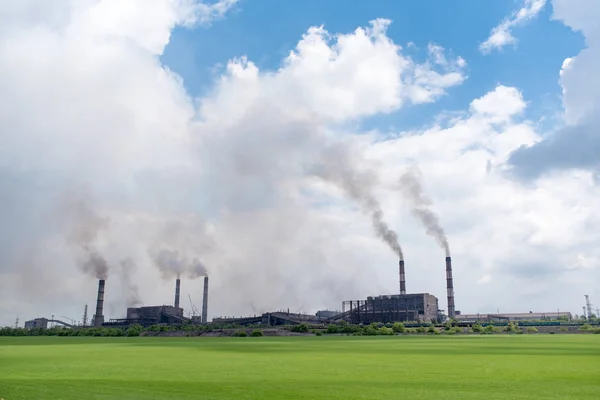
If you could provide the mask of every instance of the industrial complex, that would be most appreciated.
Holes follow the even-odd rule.
[[[573,318],[570,312],[564,312],[501,314],[463,314],[455,309],[451,257],[445,257],[445,264],[447,299],[447,314],[440,308],[438,298],[430,293],[406,293],[406,284],[405,263],[402,258],[399,262],[399,294],[369,296],[365,299],[347,300],[342,301],[341,310],[336,311],[324,310],[318,311],[315,315],[297,314],[286,311],[269,312],[261,315],[236,318],[213,318],[211,322],[244,325],[262,324],[270,326],[306,323],[323,324],[344,321],[351,324],[360,324],[406,322],[444,322],[448,317],[463,323],[542,320],[560,318],[569,320]],[[208,276],[204,276],[202,310],[199,315],[192,303],[192,312],[186,317],[180,303],[180,278],[175,279],[175,293],[173,305],[159,305],[126,308],[125,318],[104,319],[104,297],[106,281],[102,278],[98,282],[96,309],[88,326],[86,305],[83,326],[104,327],[125,327],[135,324],[146,326],[157,325],[204,324],[208,323]],[[49,323],[57,323],[69,327],[75,326],[59,320],[53,319],[37,318],[25,322],[25,329],[47,328]],[[586,295],[587,306],[583,310],[592,316],[592,307]]]

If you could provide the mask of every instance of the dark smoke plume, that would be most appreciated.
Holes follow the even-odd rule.
[[[79,263],[80,268],[85,272],[94,276],[98,279],[107,279],[109,270],[108,264],[104,258],[95,247],[96,240],[100,232],[108,226],[109,219],[98,216],[86,203],[83,199],[79,198],[72,199],[67,199],[65,205],[70,215],[71,227],[67,239],[68,242],[77,247],[85,253],[85,260]]]
[[[438,216],[428,208],[432,205],[432,201],[425,195],[421,182],[421,171],[416,167],[410,167],[400,178],[400,189],[405,197],[410,201],[412,207],[411,211],[415,217],[419,220],[426,229],[426,233],[434,238],[438,244],[445,250],[446,257],[450,257],[449,243],[444,230],[441,226]]]
[[[196,258],[194,258],[189,268],[188,272],[188,276],[190,279],[194,279],[203,276],[208,276],[208,273],[206,268],[205,265]]]
[[[185,269],[185,261],[178,251],[169,249],[163,248],[156,254],[153,257],[154,262],[161,272],[164,279],[176,278],[180,278]]]
[[[207,270],[204,264],[195,258],[190,262],[187,257],[179,253],[179,251],[164,248],[152,256],[155,263],[161,272],[164,279],[179,278],[185,273],[191,280],[202,276],[207,276]]]
[[[133,282],[132,275],[136,268],[137,267],[135,261],[129,257],[128,257],[120,261],[120,271],[126,298],[127,303],[127,307],[134,307],[139,305],[142,303],[139,294],[139,290],[137,285]]]
[[[357,162],[360,158],[352,157],[348,148],[340,145],[328,148],[323,155],[323,160],[314,171],[316,175],[327,181],[335,184],[342,189],[353,200],[360,204],[364,212],[370,216],[373,227],[378,238],[382,239],[392,250],[396,254],[403,260],[403,253],[396,232],[391,229],[384,220],[384,215],[379,202],[372,193],[375,184],[377,180],[377,176],[370,171],[357,169]]]
[[[89,258],[81,264],[81,268],[84,272],[93,274],[97,279],[107,279],[109,269],[108,265],[106,261],[99,253],[94,250],[89,248],[84,248],[88,252]]]

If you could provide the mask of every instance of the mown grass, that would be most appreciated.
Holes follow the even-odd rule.
[[[6,400],[79,399],[415,399],[600,399],[600,335],[514,335],[509,336],[429,337],[362,337],[148,338],[25,337],[0,339],[0,397]]]

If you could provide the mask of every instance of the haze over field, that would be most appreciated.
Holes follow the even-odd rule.
[[[407,292],[432,292],[445,309],[445,250],[452,251],[456,308],[464,312],[581,311],[585,294],[600,305],[600,184],[600,80],[595,72],[600,69],[600,2],[589,0],[507,0],[491,3],[454,0],[441,6],[432,0],[397,3],[375,0],[368,5],[266,0],[130,0],[4,0],[0,8],[0,326],[39,316],[64,315],[80,321],[85,303],[93,310],[98,277],[106,277],[105,312],[106,318],[123,316],[128,304],[171,304],[175,277],[181,275],[181,304],[189,309],[188,293],[200,305],[203,274],[211,276],[210,316],[255,314],[276,309],[309,312],[322,308],[340,309],[341,301],[398,292],[398,253],[401,248],[406,264]]]

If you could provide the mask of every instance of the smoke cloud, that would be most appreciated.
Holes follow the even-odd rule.
[[[195,279],[201,276],[207,276],[208,273],[205,265],[196,258],[191,261],[177,250],[163,248],[155,254],[151,254],[155,264],[161,272],[163,279],[181,278],[184,273],[189,279]]]
[[[143,304],[139,295],[139,289],[137,285],[133,282],[132,275],[138,267],[135,262],[132,258],[128,257],[120,261],[120,273],[123,287],[125,291],[125,298],[127,303],[127,307],[134,307]]]
[[[434,238],[440,247],[444,249],[446,257],[450,257],[449,243],[444,230],[441,225],[438,216],[428,208],[434,203],[425,194],[421,182],[422,175],[420,171],[417,167],[413,166],[406,171],[400,178],[400,189],[404,196],[408,199],[411,204],[411,212],[421,223],[426,229],[426,233]]]
[[[189,279],[194,279],[203,276],[208,276],[208,272],[207,269],[203,263],[196,258],[194,258],[189,268],[188,275]]]
[[[60,206],[65,207],[70,217],[70,228],[67,235],[67,242],[74,246],[76,252],[83,252],[84,256],[79,256],[77,261],[79,266],[82,271],[99,279],[107,279],[109,272],[109,266],[105,258],[96,248],[96,242],[101,231],[107,228],[110,219],[98,216],[82,197],[76,198],[70,197],[71,193],[66,193],[64,198],[65,202]]]
[[[109,268],[108,264],[104,258],[96,251],[88,247],[84,247],[89,256],[90,257],[81,264],[81,268],[84,272],[89,273],[99,279],[107,279],[108,277]]]
[[[352,152],[348,146],[341,144],[327,148],[323,154],[324,161],[317,166],[315,174],[325,180],[338,186],[354,201],[362,207],[364,213],[371,218],[372,225],[377,237],[384,241],[390,248],[397,255],[403,260],[403,254],[396,232],[392,230],[384,220],[384,215],[380,203],[373,193],[378,180],[377,174],[373,171],[368,169],[361,169],[361,159],[358,154]]]

